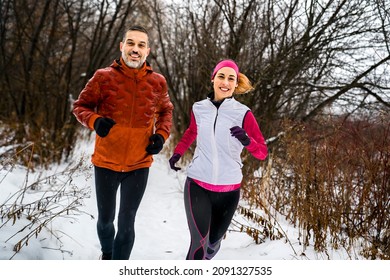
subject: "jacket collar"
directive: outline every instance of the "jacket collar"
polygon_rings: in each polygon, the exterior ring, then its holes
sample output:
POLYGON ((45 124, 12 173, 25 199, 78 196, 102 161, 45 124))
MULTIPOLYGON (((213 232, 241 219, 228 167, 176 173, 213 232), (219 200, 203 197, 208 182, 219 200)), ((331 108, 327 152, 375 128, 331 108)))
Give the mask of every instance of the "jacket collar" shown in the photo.
POLYGON ((145 63, 141 66, 142 67, 137 69, 135 68, 131 68, 127 66, 121 56, 121 58, 114 60, 114 61, 111 65, 111 67, 117 69, 123 73, 127 76, 133 78, 141 78, 147 74, 149 72, 153 72, 152 68, 148 62, 146 60, 145 63))

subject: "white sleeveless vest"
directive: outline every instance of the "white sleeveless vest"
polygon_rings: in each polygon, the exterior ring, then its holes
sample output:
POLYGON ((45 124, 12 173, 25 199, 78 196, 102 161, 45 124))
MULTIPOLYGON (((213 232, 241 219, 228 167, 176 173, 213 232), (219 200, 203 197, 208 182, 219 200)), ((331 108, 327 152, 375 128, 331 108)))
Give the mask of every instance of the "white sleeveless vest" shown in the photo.
POLYGON ((234 137, 230 134, 230 128, 234 126, 243 126, 243 120, 246 114, 250 109, 233 98, 229 98, 224 100, 218 109, 209 99, 207 99, 194 103, 193 107, 193 111, 197 126, 197 140, 196 147, 192 161, 189 165, 187 171, 188 177, 202 181, 210 184, 219 185, 240 184, 242 179, 242 164, 240 156, 244 146, 234 137))

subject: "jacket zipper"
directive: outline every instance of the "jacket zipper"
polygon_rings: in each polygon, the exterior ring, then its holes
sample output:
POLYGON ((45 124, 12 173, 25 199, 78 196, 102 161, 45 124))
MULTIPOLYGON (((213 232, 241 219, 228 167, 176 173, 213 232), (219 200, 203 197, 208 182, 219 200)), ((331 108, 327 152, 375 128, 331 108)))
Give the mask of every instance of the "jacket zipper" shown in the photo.
MULTIPOLYGON (((133 129, 134 121, 134 111, 135 106, 136 94, 138 91, 137 86, 138 88, 138 84, 136 75, 134 75, 134 81, 135 87, 134 94, 132 96, 132 102, 130 110, 131 110, 130 117, 130 129, 133 129)), ((127 147, 129 150, 129 142, 127 143, 128 147, 127 147)), ((124 170, 121 171, 124 172, 124 170)))

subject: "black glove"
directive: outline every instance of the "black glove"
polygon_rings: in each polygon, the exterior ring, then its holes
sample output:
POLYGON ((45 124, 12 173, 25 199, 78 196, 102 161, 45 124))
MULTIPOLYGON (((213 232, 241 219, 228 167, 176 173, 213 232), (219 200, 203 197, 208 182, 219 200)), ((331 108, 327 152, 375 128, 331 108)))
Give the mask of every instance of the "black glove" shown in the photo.
POLYGON ((175 171, 181 170, 181 168, 180 167, 176 167, 175 165, 179 160, 181 157, 181 155, 177 153, 175 153, 169 160, 170 167, 175 171))
POLYGON ((246 133, 246 131, 242 128, 238 126, 233 126, 235 127, 230 128, 231 134, 232 136, 237 138, 244 146, 246 146, 250 144, 250 139, 246 133))
POLYGON ((152 143, 147 146, 146 151, 150 154, 157 154, 162 150, 164 142, 165 142, 164 138, 159 134, 153 134, 149 139, 152 143))
POLYGON ((108 134, 113 125, 117 124, 116 123, 113 119, 110 118, 100 117, 96 119, 94 123, 94 128, 96 132, 97 135, 101 137, 106 137, 108 134))

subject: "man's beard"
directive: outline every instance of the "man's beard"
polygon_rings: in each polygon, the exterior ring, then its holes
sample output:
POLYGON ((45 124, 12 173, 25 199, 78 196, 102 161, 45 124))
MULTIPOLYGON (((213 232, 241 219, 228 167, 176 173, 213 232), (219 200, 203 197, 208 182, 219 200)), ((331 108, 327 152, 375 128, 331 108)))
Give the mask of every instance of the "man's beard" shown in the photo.
POLYGON ((141 59, 141 60, 137 62, 138 61, 132 61, 127 59, 126 55, 123 52, 122 55, 123 60, 128 67, 132 68, 136 68, 136 69, 141 67, 144 64, 145 60, 146 59, 141 59))

